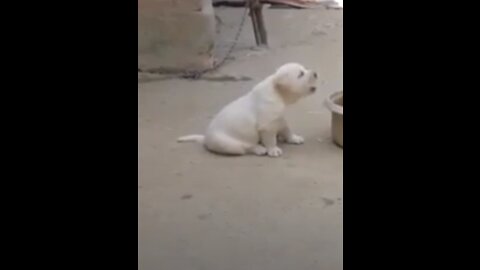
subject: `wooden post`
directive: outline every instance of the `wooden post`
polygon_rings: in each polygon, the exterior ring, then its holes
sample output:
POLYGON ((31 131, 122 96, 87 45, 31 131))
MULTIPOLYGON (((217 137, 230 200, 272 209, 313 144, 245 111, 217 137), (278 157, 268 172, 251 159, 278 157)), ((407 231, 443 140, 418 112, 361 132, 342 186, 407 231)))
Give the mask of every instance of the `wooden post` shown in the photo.
POLYGON ((262 7, 263 6, 260 2, 260 0, 247 0, 249 5, 251 20, 252 18, 252 23, 253 27, 257 46, 268 46, 267 35, 263 18, 262 7))

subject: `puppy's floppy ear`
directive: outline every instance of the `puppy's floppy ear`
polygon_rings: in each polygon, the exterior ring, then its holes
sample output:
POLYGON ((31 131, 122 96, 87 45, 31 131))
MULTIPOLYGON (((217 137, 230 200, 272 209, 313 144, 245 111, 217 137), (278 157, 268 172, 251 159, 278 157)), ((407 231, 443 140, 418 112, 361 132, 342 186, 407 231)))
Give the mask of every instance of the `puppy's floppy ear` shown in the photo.
POLYGON ((287 74, 281 73, 276 73, 273 77, 273 86, 275 90, 280 96, 286 104, 290 104, 295 102, 298 98, 294 93, 291 88, 292 87, 288 82, 288 78, 287 74))
POLYGON ((273 85, 276 91, 280 93, 280 94, 285 93, 289 91, 289 85, 287 84, 287 80, 285 74, 277 72, 277 73, 274 74, 273 79, 273 85))

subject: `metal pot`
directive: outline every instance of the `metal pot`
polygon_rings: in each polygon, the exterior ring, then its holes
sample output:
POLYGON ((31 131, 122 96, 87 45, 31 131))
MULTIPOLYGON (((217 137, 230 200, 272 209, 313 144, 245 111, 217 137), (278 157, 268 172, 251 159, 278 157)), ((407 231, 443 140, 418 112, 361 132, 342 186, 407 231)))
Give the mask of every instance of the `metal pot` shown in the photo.
POLYGON ((331 124, 332 136, 334 142, 339 146, 343 148, 343 91, 337 92, 328 96, 325 102, 326 107, 332 112, 331 124))

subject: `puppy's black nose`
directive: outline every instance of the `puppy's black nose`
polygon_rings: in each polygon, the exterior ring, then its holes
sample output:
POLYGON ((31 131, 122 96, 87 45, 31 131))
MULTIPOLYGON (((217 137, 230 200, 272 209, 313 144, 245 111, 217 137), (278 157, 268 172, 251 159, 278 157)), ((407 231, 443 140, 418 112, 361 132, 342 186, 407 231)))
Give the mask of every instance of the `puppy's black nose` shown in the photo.
POLYGON ((317 78, 318 77, 316 72, 314 72, 313 76, 314 74, 314 78, 317 78))
POLYGON ((316 87, 310 87, 310 90, 312 93, 316 91, 316 87))

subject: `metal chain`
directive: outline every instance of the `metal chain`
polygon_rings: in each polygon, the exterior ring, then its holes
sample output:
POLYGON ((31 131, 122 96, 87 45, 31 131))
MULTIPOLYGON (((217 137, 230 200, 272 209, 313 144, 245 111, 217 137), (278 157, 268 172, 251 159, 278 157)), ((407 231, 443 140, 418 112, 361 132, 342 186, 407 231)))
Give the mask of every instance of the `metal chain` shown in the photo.
POLYGON ((248 5, 245 5, 244 12, 242 16, 241 22, 238 29, 232 44, 228 50, 226 54, 222 60, 215 64, 214 65, 213 67, 209 68, 199 71, 186 71, 180 76, 183 78, 196 80, 208 72, 214 71, 216 70, 224 64, 229 57, 230 55, 233 51, 237 44, 245 22, 249 10, 248 5))

